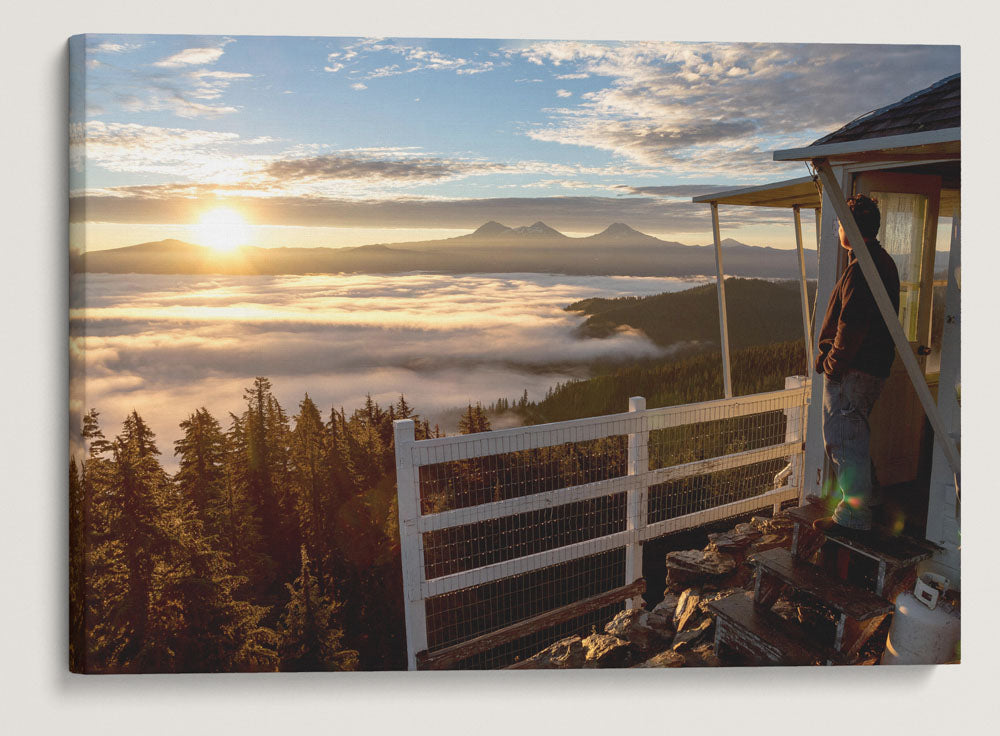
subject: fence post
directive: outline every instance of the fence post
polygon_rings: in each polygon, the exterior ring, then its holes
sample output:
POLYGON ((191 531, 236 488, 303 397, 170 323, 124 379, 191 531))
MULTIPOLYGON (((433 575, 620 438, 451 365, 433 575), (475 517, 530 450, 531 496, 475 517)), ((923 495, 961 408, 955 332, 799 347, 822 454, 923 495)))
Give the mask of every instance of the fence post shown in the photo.
MULTIPOLYGON (((803 395, 803 401, 784 410, 786 418, 786 427, 785 442, 795 442, 804 443, 804 422, 805 418, 804 409, 805 399, 803 395)), ((787 478, 787 485, 799 487, 801 502, 805 486, 803 482, 805 457, 803 448, 790 458, 790 465, 791 471, 787 478)), ((801 389, 806 386, 808 380, 806 376, 787 376, 785 380, 785 389, 801 389)), ((780 509, 780 502, 774 504, 773 512, 777 514, 780 509)))
POLYGON ((427 650, 426 611, 420 588, 424 578, 423 548, 417 523, 420 513, 419 485, 412 452, 415 441, 415 425, 412 419, 394 420, 394 435, 396 470, 398 514, 402 567, 408 670, 416 670, 416 653, 427 650))
MULTIPOLYGON (((627 585, 642 577, 642 532, 646 526, 648 511, 648 490, 646 484, 649 468, 647 423, 643 413, 640 420, 641 431, 628 434, 628 476, 642 476, 639 482, 630 486, 627 492, 627 527, 630 540, 626 548, 625 577, 624 585, 627 585)), ((638 413, 645 412, 646 402, 644 397, 630 397, 629 402, 629 412, 638 413)), ((626 608, 630 610, 642 607, 645 603, 641 595, 626 600, 626 608)))

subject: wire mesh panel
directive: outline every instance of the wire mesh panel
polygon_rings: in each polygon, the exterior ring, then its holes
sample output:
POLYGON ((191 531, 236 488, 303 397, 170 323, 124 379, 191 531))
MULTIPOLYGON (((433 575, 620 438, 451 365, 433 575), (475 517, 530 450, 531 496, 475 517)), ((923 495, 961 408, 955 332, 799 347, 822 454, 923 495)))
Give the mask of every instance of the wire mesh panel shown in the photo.
MULTIPOLYGON (((580 558, 530 572, 428 598, 426 604, 428 651, 433 652, 486 633, 496 631, 516 622, 587 598, 620 585, 624 574, 624 548, 620 548, 580 558)), ((505 652, 512 655, 518 655, 516 646, 504 645, 505 652)))
POLYGON ((801 458, 806 398, 805 381, 789 379, 789 390, 683 406, 646 410, 642 398, 632 399, 629 413, 465 436, 414 441, 411 434, 397 433, 397 472, 400 479, 400 526, 404 544, 404 586, 407 596, 408 647, 420 646, 426 659, 462 668, 500 668, 529 656, 569 633, 587 633, 626 606, 641 605, 641 598, 613 601, 635 579, 641 578, 641 543, 656 534, 706 522, 704 512, 735 513, 785 501, 796 495, 796 460, 801 458))

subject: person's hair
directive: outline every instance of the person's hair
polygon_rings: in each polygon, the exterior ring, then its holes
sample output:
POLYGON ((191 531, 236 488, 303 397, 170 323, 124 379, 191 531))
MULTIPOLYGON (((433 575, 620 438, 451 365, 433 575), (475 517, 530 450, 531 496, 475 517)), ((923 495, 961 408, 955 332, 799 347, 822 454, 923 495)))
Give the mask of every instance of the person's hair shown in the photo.
POLYGON ((862 235, 866 241, 875 239, 880 229, 881 217, 877 201, 863 194, 859 194, 847 200, 847 204, 853 215, 856 223, 862 235))

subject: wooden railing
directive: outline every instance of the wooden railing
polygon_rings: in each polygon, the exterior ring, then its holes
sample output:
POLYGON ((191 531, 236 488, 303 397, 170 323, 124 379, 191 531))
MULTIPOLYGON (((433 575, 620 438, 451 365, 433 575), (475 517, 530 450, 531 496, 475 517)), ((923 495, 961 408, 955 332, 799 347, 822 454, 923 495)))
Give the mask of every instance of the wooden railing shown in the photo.
POLYGON ((616 602, 635 607, 642 605, 642 543, 661 536, 799 498, 801 485, 808 380, 799 376, 786 379, 786 390, 687 405, 646 409, 643 397, 630 398, 629 412, 569 421, 416 441, 413 420, 395 421, 395 451, 409 669, 454 667, 460 660, 616 602), (545 585, 556 586, 566 565, 601 559, 606 568, 610 563, 600 554, 624 549, 623 567, 604 569, 606 586, 601 590, 567 588, 550 608, 540 611, 529 601, 500 614, 501 602, 489 600, 498 585, 551 572, 545 585), (463 595, 476 599, 476 617, 456 602, 434 627, 429 647, 428 602, 463 595))

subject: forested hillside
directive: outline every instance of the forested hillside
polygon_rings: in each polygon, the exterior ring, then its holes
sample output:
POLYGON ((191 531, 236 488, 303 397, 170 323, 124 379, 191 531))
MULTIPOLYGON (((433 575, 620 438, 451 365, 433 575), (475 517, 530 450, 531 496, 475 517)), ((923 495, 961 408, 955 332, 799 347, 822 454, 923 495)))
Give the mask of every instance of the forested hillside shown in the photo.
MULTIPOLYGON (((714 283, 678 292, 666 293, 645 297, 596 298, 579 301, 569 305, 565 309, 589 315, 581 330, 584 335, 595 337, 607 336, 622 325, 641 330, 658 345, 669 346, 685 342, 700 342, 720 345, 717 291, 714 283)), ((802 336, 801 298, 799 282, 732 278, 725 281, 728 326, 731 350, 738 350, 749 346, 796 339, 802 336)), ((808 282, 808 302, 811 310, 815 294, 815 282, 808 282)))

